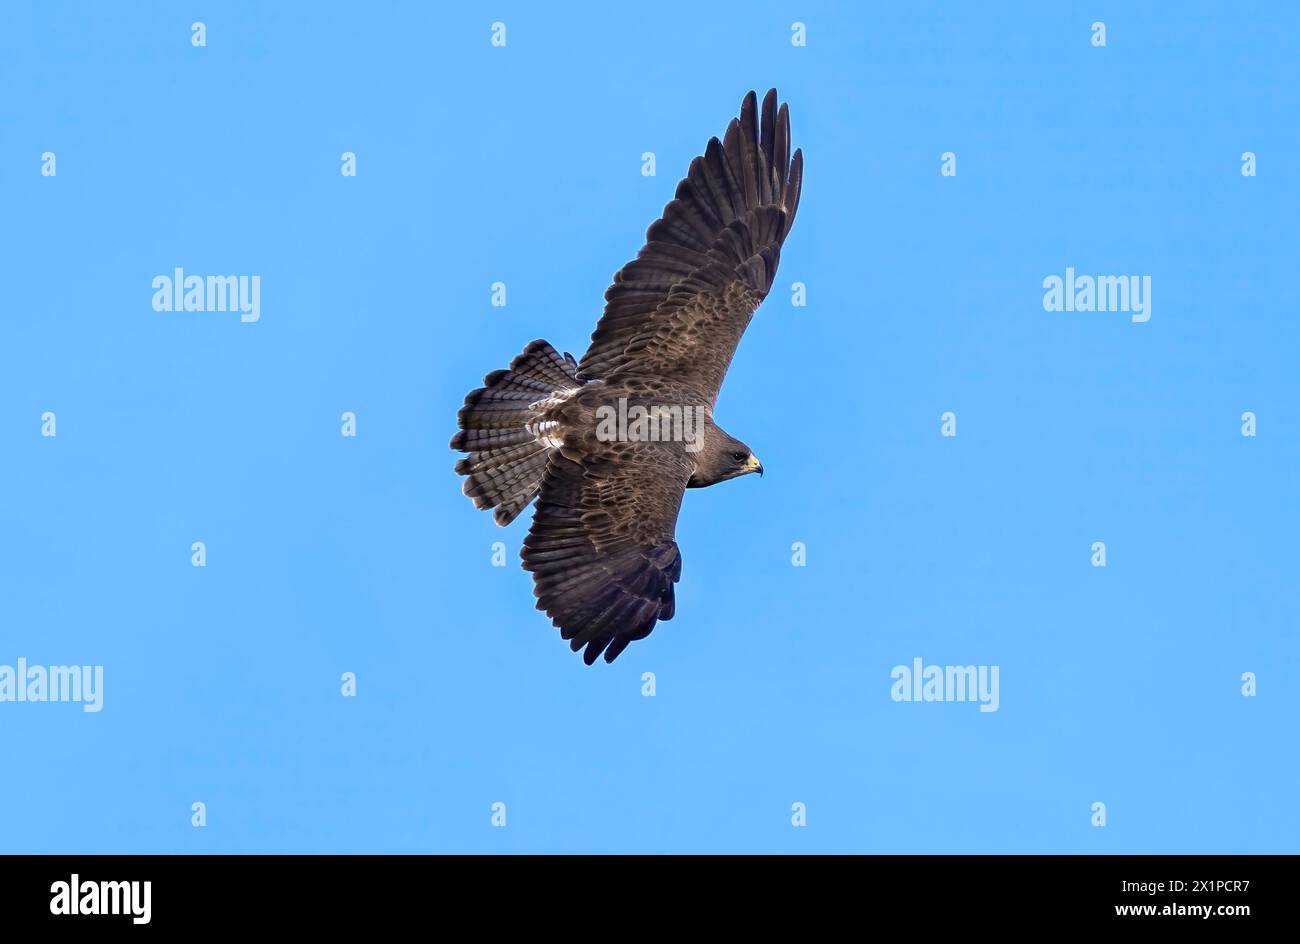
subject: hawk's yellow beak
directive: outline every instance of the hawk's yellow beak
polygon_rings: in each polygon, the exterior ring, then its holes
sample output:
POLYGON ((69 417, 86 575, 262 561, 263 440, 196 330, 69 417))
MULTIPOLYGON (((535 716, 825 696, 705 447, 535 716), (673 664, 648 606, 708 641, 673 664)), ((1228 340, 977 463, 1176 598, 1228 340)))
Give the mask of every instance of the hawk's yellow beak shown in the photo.
POLYGON ((763 467, 757 458, 751 453, 747 462, 747 471, 752 472, 757 472, 761 477, 763 474, 763 467))

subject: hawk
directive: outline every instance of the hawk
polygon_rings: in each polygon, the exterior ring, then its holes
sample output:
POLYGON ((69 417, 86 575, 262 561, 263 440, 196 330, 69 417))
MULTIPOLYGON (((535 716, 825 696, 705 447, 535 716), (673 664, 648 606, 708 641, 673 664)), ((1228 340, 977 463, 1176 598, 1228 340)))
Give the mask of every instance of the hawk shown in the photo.
POLYGON ((454 468, 465 477, 463 490, 479 509, 493 509, 496 523, 506 526, 536 497, 534 520, 521 550, 523 568, 533 574, 537 603, 589 666, 601 655, 609 662, 675 612, 674 588, 683 566, 674 531, 685 489, 704 487, 764 469, 748 446, 712 422, 713 407, 740 338, 773 283, 781 248, 798 210, 803 168, 802 151, 791 152, 789 110, 771 89, 760 106, 751 90, 720 141, 715 136, 692 162, 661 217, 650 226, 638 256, 615 274, 587 351, 579 361, 541 340, 532 341, 507 369, 492 372, 465 399, 450 448, 468 453, 454 468))

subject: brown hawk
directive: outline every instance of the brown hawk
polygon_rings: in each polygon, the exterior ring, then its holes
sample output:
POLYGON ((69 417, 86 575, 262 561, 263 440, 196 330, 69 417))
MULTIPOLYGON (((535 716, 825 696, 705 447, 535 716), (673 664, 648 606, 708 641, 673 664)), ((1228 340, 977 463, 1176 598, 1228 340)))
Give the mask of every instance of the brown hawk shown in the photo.
POLYGON ((507 369, 493 372, 465 400, 451 448, 470 453, 455 466, 465 478, 464 491, 480 509, 493 508, 497 523, 507 525, 537 496, 533 524, 521 550, 524 569, 533 573, 538 604, 588 665, 603 653, 607 663, 674 613, 674 585, 681 573, 681 556, 673 535, 684 491, 763 470, 749 447, 712 422, 712 409, 739 340, 774 279, 782 245, 794 221, 801 191, 802 152, 791 153, 788 109, 771 90, 759 108, 753 91, 744 98, 739 117, 695 159, 635 258, 616 273, 589 348, 579 362, 542 340, 532 341, 507 369))

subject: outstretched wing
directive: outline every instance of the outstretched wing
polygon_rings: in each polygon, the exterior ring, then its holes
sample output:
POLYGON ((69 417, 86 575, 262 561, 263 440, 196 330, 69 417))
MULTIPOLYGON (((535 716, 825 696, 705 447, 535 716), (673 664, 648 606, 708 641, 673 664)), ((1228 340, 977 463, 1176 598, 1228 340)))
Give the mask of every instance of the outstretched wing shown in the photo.
POLYGON ((683 451, 669 445, 631 449, 624 442, 578 461, 553 455, 536 506, 533 524, 521 550, 524 569, 533 572, 537 608, 545 611, 575 652, 585 646, 583 657, 588 666, 603 653, 609 663, 632 641, 646 637, 658 621, 674 616, 674 585, 680 576, 681 562, 674 536, 675 524, 691 466, 683 451))
POLYGON ((776 91, 771 89, 764 98, 760 121, 754 92, 744 98, 739 119, 732 119, 722 142, 711 138, 703 156, 696 157, 660 219, 651 225, 637 258, 619 270, 606 294, 606 309, 592 336, 592 343, 579 365, 580 379, 607 378, 620 374, 665 375, 686 383, 713 403, 740 338, 775 276, 782 244, 793 223, 800 196, 803 164, 801 150, 790 154, 790 125, 787 105, 777 106, 776 91))

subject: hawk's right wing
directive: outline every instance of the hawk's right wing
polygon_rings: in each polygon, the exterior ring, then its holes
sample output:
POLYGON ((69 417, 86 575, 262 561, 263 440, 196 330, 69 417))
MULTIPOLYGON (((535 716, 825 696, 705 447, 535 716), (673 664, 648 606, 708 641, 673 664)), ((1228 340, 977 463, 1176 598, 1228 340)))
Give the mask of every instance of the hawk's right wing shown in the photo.
POLYGON ((583 657, 588 666, 603 653, 609 663, 632 641, 646 637, 658 621, 674 616, 674 585, 680 576, 681 560, 674 537, 676 518, 693 465, 679 445, 610 443, 608 449, 577 462, 554 453, 543 482, 532 525, 521 552, 525 569, 533 573, 537 608, 545 611, 575 652, 585 646, 583 657))

